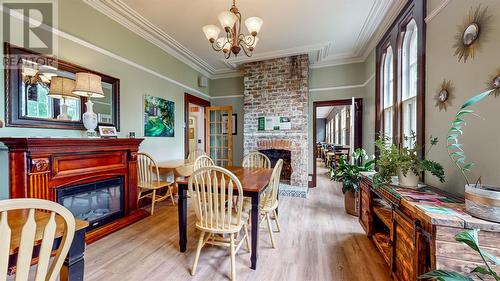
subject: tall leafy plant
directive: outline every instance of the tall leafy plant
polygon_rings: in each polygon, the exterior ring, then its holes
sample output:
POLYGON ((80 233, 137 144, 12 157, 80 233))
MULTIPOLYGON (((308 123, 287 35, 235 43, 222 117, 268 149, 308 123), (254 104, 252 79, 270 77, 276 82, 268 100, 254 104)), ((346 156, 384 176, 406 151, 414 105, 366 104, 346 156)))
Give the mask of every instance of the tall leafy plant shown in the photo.
MULTIPOLYGON (((492 269, 491 265, 500 265, 500 258, 497 257, 489 253, 480 247, 479 243, 478 234, 479 230, 475 229, 476 230, 469 230, 458 233, 455 237, 456 241, 464 243, 479 254, 485 266, 478 266, 471 271, 471 273, 481 280, 485 280, 484 278, 487 276, 497 281, 500 281, 500 275, 492 269)), ((471 277, 456 272, 444 270, 434 270, 434 271, 421 275, 418 279, 431 279, 439 281, 474 281, 471 277)))
POLYGON ((375 160, 371 160, 367 161, 368 157, 364 149, 357 148, 353 153, 352 156, 354 164, 349 164, 346 157, 343 154, 340 158, 338 163, 335 167, 330 169, 330 178, 335 181, 342 182, 342 189, 343 193, 350 191, 355 191, 358 189, 361 179, 361 172, 365 172, 372 171, 374 168, 375 160))
MULTIPOLYGON (((460 142, 460 138, 464 133, 463 129, 466 125, 465 117, 472 116, 481 117, 469 108, 473 105, 476 104, 493 93, 495 89, 492 89, 479 94, 471 98, 465 102, 455 116, 450 129, 448 132, 447 141, 447 151, 449 156, 457 167, 460 172, 465 179, 467 186, 471 184, 469 177, 467 175, 471 170, 475 164, 472 162, 468 161, 462 143, 460 142)), ((480 177, 479 179, 475 182, 480 182, 480 177)))
MULTIPOLYGON (((420 158, 419 153, 422 149, 416 142, 416 135, 412 132, 411 136, 405 138, 406 142, 411 144, 408 146, 400 146, 390 143, 388 138, 384 136, 380 136, 376 141, 375 144, 380 153, 377 163, 378 169, 378 173, 374 179, 374 183, 376 186, 390 182, 392 177, 396 175, 400 172, 406 177, 410 172, 418 176, 422 171, 427 171, 438 178, 443 183, 445 179, 444 168, 438 163, 434 161, 420 158)), ((427 155, 434 146, 438 144, 438 139, 431 136, 429 139, 429 148, 426 152, 421 154, 427 155)))

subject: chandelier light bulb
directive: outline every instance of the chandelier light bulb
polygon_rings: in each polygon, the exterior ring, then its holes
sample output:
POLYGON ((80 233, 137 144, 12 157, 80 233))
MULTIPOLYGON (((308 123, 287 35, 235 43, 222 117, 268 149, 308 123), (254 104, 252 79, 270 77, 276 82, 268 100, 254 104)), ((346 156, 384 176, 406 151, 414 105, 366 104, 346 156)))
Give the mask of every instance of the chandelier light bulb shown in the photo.
POLYGON ((261 18, 257 17, 251 17, 245 20, 245 24, 249 32, 252 36, 256 36, 259 33, 263 23, 263 21, 261 18))
POLYGON ((220 33, 220 28, 215 25, 207 25, 202 28, 205 35, 209 41, 209 42, 213 43, 218 37, 220 33))
POLYGON ((222 11, 218 16, 219 22, 226 32, 229 32, 232 28, 238 19, 238 17, 233 13, 229 11, 222 11))

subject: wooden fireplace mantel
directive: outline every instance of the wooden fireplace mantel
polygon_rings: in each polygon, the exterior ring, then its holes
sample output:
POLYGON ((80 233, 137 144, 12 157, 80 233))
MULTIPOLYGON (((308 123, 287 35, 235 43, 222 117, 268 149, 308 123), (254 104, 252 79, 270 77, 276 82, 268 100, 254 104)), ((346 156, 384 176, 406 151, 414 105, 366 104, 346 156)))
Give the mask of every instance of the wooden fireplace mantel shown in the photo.
POLYGON ((107 235, 139 220, 147 216, 147 212, 137 207, 137 154, 139 146, 143 139, 130 139, 126 138, 110 139, 38 138, 0 138, 0 141, 9 149, 9 189, 11 198, 39 198, 57 202, 56 188, 88 183, 120 176, 124 178, 124 217, 93 230, 86 235, 87 242, 91 243, 107 235))

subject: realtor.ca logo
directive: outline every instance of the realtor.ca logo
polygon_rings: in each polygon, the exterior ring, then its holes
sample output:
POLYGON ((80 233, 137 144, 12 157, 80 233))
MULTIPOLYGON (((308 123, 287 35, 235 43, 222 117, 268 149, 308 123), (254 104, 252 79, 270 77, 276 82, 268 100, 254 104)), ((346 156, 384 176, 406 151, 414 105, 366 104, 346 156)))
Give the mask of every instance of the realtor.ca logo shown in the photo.
MULTIPOLYGON (((53 28, 57 28, 57 0, 33 0, 29 1, 21 0, 0 0, 1 15, 2 19, 2 41, 20 47, 30 50, 38 54, 55 57, 57 54, 57 49, 56 36, 54 35, 53 28)), ((12 63, 4 60, 4 64, 10 64, 12 63)))

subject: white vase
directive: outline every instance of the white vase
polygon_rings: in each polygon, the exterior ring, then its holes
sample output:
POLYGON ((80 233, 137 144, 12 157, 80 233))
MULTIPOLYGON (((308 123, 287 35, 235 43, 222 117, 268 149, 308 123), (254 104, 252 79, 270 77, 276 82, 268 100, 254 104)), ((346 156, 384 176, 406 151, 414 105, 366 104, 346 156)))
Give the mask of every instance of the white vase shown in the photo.
POLYGON ((408 188, 414 188, 414 189, 418 188, 419 178, 419 176, 414 174, 412 171, 408 171, 406 175, 406 176, 400 171, 398 171, 398 173, 399 185, 408 188))
POLYGON ((90 99, 85 103, 86 105, 87 110, 83 115, 83 121, 84 125, 87 130, 87 134, 88 136, 95 135, 95 130, 97 126, 98 122, 97 121, 97 114, 93 112, 93 104, 90 99))
POLYGON ((475 217, 483 219, 500 223, 500 187, 489 186, 481 185, 477 186, 473 184, 465 186, 465 202, 466 212, 471 215, 475 217))

